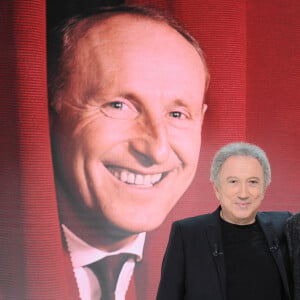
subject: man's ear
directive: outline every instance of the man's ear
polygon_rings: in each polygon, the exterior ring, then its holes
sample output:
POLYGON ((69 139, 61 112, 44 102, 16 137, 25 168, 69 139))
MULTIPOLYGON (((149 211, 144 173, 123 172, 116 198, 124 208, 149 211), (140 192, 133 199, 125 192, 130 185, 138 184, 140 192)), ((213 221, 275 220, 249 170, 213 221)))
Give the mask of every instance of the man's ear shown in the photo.
POLYGON ((267 187, 265 185, 263 188, 262 195, 263 199, 264 198, 266 190, 267 190, 267 187))
POLYGON ((213 188, 216 196, 219 201, 220 199, 220 194, 218 185, 215 183, 213 183, 213 188))
POLYGON ((202 121, 204 118, 206 110, 207 112, 208 106, 208 105, 204 103, 202 109, 202 121))
POLYGON ((208 105, 204 103, 203 106, 202 111, 202 115, 203 117, 208 108, 208 105))

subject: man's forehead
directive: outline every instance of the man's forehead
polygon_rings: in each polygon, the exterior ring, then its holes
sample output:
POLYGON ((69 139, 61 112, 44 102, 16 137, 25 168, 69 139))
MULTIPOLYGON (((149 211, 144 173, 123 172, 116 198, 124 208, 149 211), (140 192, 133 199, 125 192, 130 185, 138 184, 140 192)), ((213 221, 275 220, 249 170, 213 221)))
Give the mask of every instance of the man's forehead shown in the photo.
MULTIPOLYGON (((195 49, 183 36, 170 26, 162 22, 143 17, 123 14, 110 17, 90 25, 86 33, 80 37, 75 45, 68 67, 73 69, 69 73, 69 84, 74 94, 88 90, 96 91, 106 86, 105 92, 116 83, 128 92, 137 91, 137 86, 144 92, 147 88, 152 89, 151 83, 156 79, 155 83, 156 89, 160 91, 159 87, 166 86, 167 79, 170 87, 172 81, 172 88, 167 88, 180 97, 188 91, 198 89, 197 95, 203 95, 203 89, 202 85, 204 74, 203 62, 195 49)), ((87 26, 83 22, 80 26, 87 26)))
MULTIPOLYGON (((152 68, 151 64, 161 63, 170 69, 175 69, 180 67, 182 72, 184 70, 195 70, 202 72, 203 66, 202 60, 196 50, 181 34, 164 22, 153 20, 146 17, 133 15, 124 13, 124 14, 112 16, 106 19, 96 23, 87 31, 78 44, 76 55, 86 66, 86 61, 93 61, 93 65, 98 62, 103 67, 108 69, 124 67, 130 65, 130 68, 147 62, 148 66, 152 68)), ((157 67, 153 66, 155 73, 157 67)))
POLYGON ((108 62, 108 57, 113 55, 114 61, 118 60, 118 56, 124 56, 124 51, 126 51, 126 55, 133 55, 146 52, 156 54, 157 52, 157 59, 162 59, 166 64, 169 60, 169 56, 177 56, 176 60, 183 57, 187 60, 197 61, 193 65, 206 70, 205 63, 198 51, 182 34, 163 20, 157 20, 147 16, 138 15, 127 13, 120 14, 98 19, 93 19, 87 18, 77 25, 78 29, 75 28, 74 34, 75 34, 72 52, 75 56, 75 62, 79 60, 85 64, 93 56, 92 61, 100 56, 108 62), (173 55, 174 49, 176 50, 173 55))
POLYGON ((146 16, 138 15, 127 13, 121 13, 121 14, 109 16, 98 20, 83 20, 79 23, 77 32, 79 32, 78 36, 79 40, 86 42, 87 40, 91 42, 93 41, 104 45, 112 42, 117 39, 121 43, 129 40, 133 40, 138 37, 146 39, 146 34, 153 34, 153 36, 176 36, 179 40, 183 39, 190 47, 193 47, 181 34, 165 22, 152 19, 146 16))

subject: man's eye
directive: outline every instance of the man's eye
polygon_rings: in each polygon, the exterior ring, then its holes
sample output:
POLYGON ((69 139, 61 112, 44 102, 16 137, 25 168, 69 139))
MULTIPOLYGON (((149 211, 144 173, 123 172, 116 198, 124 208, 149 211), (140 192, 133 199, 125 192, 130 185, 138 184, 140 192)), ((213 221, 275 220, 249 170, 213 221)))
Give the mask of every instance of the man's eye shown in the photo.
POLYGON ((169 110, 167 114, 170 124, 172 124, 172 126, 180 128, 186 128, 190 126, 190 121, 192 120, 191 115, 184 107, 176 107, 174 108, 169 110))
POLYGON ((123 107, 124 106, 122 102, 116 101, 112 102, 111 101, 108 105, 113 108, 118 109, 120 109, 120 111, 123 107))
POLYGON ((184 113, 177 111, 173 111, 175 112, 170 112, 169 114, 171 117, 179 119, 187 117, 183 114, 184 113))
POLYGON ((236 179, 228 179, 228 183, 231 184, 237 184, 238 182, 238 180, 236 179))
POLYGON ((134 119, 138 116, 138 112, 136 108, 131 102, 126 99, 121 99, 123 100, 119 100, 108 102, 102 105, 100 109, 102 113, 106 116, 111 118, 125 120, 134 119))

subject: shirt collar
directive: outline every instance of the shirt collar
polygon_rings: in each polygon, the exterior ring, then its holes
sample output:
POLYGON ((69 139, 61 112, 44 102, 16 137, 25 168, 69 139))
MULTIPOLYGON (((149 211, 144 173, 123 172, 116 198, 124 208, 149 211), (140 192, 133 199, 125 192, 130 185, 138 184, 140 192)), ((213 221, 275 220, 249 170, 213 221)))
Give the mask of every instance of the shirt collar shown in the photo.
POLYGON ((106 252, 98 249, 90 245, 81 239, 63 224, 62 227, 66 238, 68 249, 69 250, 72 262, 74 268, 78 267, 82 267, 101 259, 107 256, 122 253, 127 253, 135 255, 137 261, 141 261, 143 256, 143 249, 145 241, 145 232, 139 234, 134 241, 122 248, 112 252, 106 252))

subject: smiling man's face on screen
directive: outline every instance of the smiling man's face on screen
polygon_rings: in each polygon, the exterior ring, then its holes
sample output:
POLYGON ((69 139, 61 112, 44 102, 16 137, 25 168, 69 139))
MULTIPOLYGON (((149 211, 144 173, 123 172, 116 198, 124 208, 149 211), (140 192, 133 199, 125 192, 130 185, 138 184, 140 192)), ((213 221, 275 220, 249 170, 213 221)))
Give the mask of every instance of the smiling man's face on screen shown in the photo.
POLYGON ((206 75, 202 60, 194 47, 172 28, 163 23, 124 14, 111 17, 92 27, 77 41, 72 62, 73 66, 62 94, 62 100, 52 121, 52 132, 56 145, 56 157, 64 184, 72 196, 72 205, 76 206, 80 212, 96 223, 101 221, 101 227, 116 233, 135 233, 152 230, 159 226, 190 184, 195 174, 201 143, 201 128, 206 107, 203 103, 206 75))

